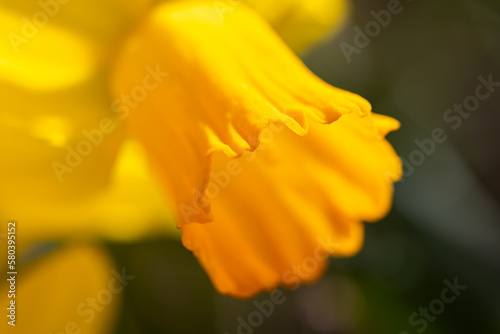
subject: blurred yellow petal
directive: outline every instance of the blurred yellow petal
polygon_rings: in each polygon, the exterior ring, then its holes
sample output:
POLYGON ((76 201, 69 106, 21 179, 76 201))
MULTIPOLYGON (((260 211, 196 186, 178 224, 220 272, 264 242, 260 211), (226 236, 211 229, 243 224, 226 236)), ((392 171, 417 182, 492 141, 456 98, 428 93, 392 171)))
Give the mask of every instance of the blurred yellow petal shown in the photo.
POLYGON ((111 167, 123 135, 119 122, 114 122, 108 98, 104 92, 105 82, 101 76, 94 74, 90 79, 75 87, 47 92, 38 92, 0 82, 2 94, 1 105, 4 113, 0 114, 0 152, 7 163, 0 165, 0 179, 3 186, 0 192, 0 199, 12 201, 17 200, 28 203, 39 198, 56 201, 85 196, 107 183, 111 167), (100 125, 103 119, 109 120, 114 128, 106 133, 100 132, 103 139, 93 141, 96 145, 88 145, 90 133, 100 131, 100 125), (58 172, 56 166, 67 166, 66 173, 58 172))
POLYGON ((121 148, 125 135, 121 120, 112 113, 112 103, 106 93, 107 84, 104 76, 97 72, 93 77, 78 86, 46 92, 35 92, 13 85, 1 83, 2 92, 6 94, 0 103, 5 113, 0 114, 0 152, 7 163, 0 164, 0 217, 19 220, 25 227, 22 241, 26 243, 42 239, 55 239, 78 235, 93 235, 120 240, 129 240, 156 233, 175 234, 174 224, 167 224, 171 220, 168 208, 141 156, 140 149, 130 149, 131 145, 121 148))
MULTIPOLYGON (((28 43, 16 51, 6 37, 1 43, 6 57, 0 66, 1 113, 0 118, 0 153, 9 164, 2 164, 0 178, 3 186, 0 195, 3 203, 17 203, 16 207, 32 202, 65 200, 85 196, 108 182, 110 170, 123 135, 119 122, 115 122, 107 89, 105 72, 94 57, 87 57, 90 53, 97 57, 98 51, 93 44, 83 43, 87 38, 61 24, 67 8, 63 3, 50 1, 7 1, 2 3, 0 27, 6 36, 16 34, 28 39, 28 43), (113 130, 101 134, 104 138, 98 140, 96 145, 86 145, 88 134, 100 129, 103 121, 113 130), (47 23, 37 27, 30 27, 43 17, 47 17, 47 23), (48 10, 57 8, 57 14, 49 15, 48 10), (76 156, 79 147, 87 153, 76 156), (68 166, 68 159, 73 162, 68 166)), ((6 215, 12 211, 5 210, 6 215)))
MULTIPOLYGON (((128 31, 129 27, 137 23, 150 8, 150 0, 131 0, 127 1, 111 0, 104 1, 96 0, 77 1, 67 0, 32 0, 28 1, 8 0, 3 0, 0 7, 9 12, 14 20, 5 34, 16 34, 25 40, 19 47, 19 56, 23 53, 27 47, 33 43, 42 44, 38 39, 47 40, 49 31, 61 29, 72 36, 78 36, 83 40, 91 40, 100 61, 107 61, 128 31)), ((71 45, 65 44, 53 44, 53 52, 68 53, 71 45)), ((0 27, 4 28, 4 22, 0 20, 0 27)))
MULTIPOLYGON (((168 208, 159 194, 138 154, 139 158, 125 158, 129 153, 123 153, 119 164, 113 168, 125 135, 122 124, 113 111, 112 102, 107 92, 107 70, 104 66, 130 25, 148 8, 148 1, 91 1, 65 3, 49 0, 31 2, 5 1, 0 9, 0 29, 7 36, 15 36, 25 40, 16 45, 8 38, 1 40, 0 79, 1 104, 0 125, 0 152, 7 163, 0 166, 0 216, 6 219, 19 219, 26 227, 23 243, 43 239, 56 239, 80 234, 101 236, 121 240, 128 240, 158 232, 170 234, 173 228, 164 222, 171 220, 168 208), (46 24, 39 24, 44 17, 48 18, 46 24)), ((123 152, 132 150, 124 148, 123 152)))
POLYGON ((92 75, 97 64, 97 55, 91 43, 77 35, 54 25, 47 26, 30 41, 24 34, 15 32, 21 22, 17 16, 0 8, 0 32, 5 38, 0 39, 0 81, 5 81, 34 90, 50 90, 77 84, 92 75))
POLYGON ((82 333, 103 334, 110 332, 122 298, 121 294, 124 288, 115 277, 114 273, 120 275, 122 270, 117 268, 104 251, 98 247, 77 245, 64 248, 53 253, 28 267, 18 267, 18 272, 15 288, 15 299, 8 298, 8 291, 10 287, 6 280, 2 280, 0 302, 1 308, 5 313, 9 312, 10 300, 15 300, 16 317, 15 327, 8 324, 9 319, 4 315, 0 327, 2 333, 45 333, 76 332, 80 329, 82 333))
POLYGON ((44 91, 62 88, 78 84, 93 75, 97 68, 108 62, 126 33, 129 26, 135 24, 149 8, 149 0, 121 1, 68 1, 56 0, 22 1, 5 0, 0 7, 0 32, 4 37, 0 42, 0 81, 9 82, 33 90, 40 90, 44 91))
POLYGON ((258 146, 260 132, 272 123, 283 123, 301 136, 307 132, 310 120, 328 124, 347 112, 365 113, 370 111, 370 104, 357 95, 329 86, 313 75, 283 43, 266 23, 250 10, 242 8, 221 20, 210 2, 180 2, 159 6, 128 41, 117 62, 113 80, 115 98, 144 91, 134 110, 127 111, 127 122, 131 130, 148 151, 154 168, 158 171, 167 194, 174 198, 180 209, 180 224, 192 221, 204 222, 211 220, 210 205, 204 193, 210 174, 210 154, 216 151, 224 151, 228 156, 235 157, 258 146), (151 88, 147 90, 143 87, 147 81, 151 88))
MULTIPOLYGON (((63 238, 88 237, 98 236, 103 238, 121 241, 129 241, 148 236, 166 235, 178 238, 180 233, 175 227, 172 211, 166 202, 156 181, 152 177, 143 152, 139 146, 132 142, 126 142, 121 148, 111 173, 109 182, 85 196, 76 198, 58 199, 47 197, 45 189, 37 189, 30 192, 27 184, 19 190, 25 194, 24 201, 22 195, 14 197, 15 192, 2 192, 2 199, 0 203, 0 218, 6 219, 15 219, 22 225, 20 241, 23 245, 38 240, 51 240, 63 238)), ((92 175, 88 175, 87 180, 92 180, 92 175)))
MULTIPOLYGON (((327 35, 333 35, 342 27, 349 13, 349 4, 347 0, 310 0, 306 1, 298 0, 290 0, 277 2, 273 1, 257 0, 241 1, 258 11, 266 20, 268 20, 288 45, 297 52, 304 51, 309 46, 327 35)), ((235 3, 239 1, 229 1, 229 3, 235 3)))

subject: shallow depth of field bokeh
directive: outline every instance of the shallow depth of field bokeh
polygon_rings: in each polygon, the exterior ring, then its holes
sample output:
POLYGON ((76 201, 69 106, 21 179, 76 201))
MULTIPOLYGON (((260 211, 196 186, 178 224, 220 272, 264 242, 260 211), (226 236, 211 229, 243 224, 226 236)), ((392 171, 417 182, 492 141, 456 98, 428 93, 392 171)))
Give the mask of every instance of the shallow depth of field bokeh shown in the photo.
MULTIPOLYGON (((375 20, 371 12, 387 9, 388 0, 358 0, 352 2, 352 14, 341 33, 317 45, 301 57, 312 71, 330 84, 359 94, 370 101, 375 112, 391 116, 401 121, 402 129, 387 136, 405 163, 403 180, 395 185, 394 207, 389 216, 379 222, 366 225, 365 245, 359 255, 346 259, 331 259, 328 271, 318 283, 285 292, 282 304, 274 305, 270 316, 264 316, 262 324, 241 333, 333 334, 442 333, 500 333, 500 156, 498 146, 500 142, 500 86, 480 103, 477 110, 462 116, 458 113, 450 114, 446 111, 475 93, 481 77, 500 82, 500 2, 493 0, 412 0, 401 0, 402 10, 365 45, 347 57, 340 46, 344 42, 355 47, 356 26, 365 31, 365 24, 375 20), (447 286, 446 281, 467 286, 451 303, 442 303, 442 292, 447 286), (421 307, 440 311, 427 317, 419 314, 421 307), (434 129, 442 129, 441 142, 432 141, 434 129), (444 115, 461 117, 450 121, 444 115)), ((239 317, 248 322, 248 317, 258 309, 256 305, 270 298, 269 294, 262 294, 254 299, 243 301, 222 296, 215 291, 206 274, 191 253, 183 247, 179 239, 150 238, 132 243, 107 242, 106 246, 119 267, 136 276, 124 291, 114 334, 176 333, 181 334, 238 333, 239 317)))

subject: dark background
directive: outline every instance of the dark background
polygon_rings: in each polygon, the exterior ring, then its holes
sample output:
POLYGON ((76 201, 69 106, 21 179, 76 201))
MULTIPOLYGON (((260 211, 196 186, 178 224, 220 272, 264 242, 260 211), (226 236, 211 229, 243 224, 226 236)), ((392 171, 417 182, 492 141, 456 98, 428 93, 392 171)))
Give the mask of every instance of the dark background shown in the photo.
MULTIPOLYGON (((340 48, 342 41, 354 46, 355 26, 363 29, 367 23, 374 20, 369 11, 387 9, 387 1, 353 1, 353 16, 341 34, 316 47, 303 57, 307 65, 318 75, 333 85, 361 94, 371 102, 374 112, 390 115, 401 121, 402 129, 388 137, 401 157, 411 164, 414 170, 406 164, 404 181, 396 185, 394 210, 387 218, 375 224, 367 224, 365 246, 358 256, 348 259, 332 259, 329 271, 319 283, 286 292, 286 300, 252 333, 333 333, 338 334, 361 333, 500 333, 500 156, 498 147, 500 140, 499 119, 500 87, 458 126, 443 119, 445 111, 475 93, 479 75, 500 82, 500 1, 402 0, 402 13, 392 16, 390 23, 348 62, 340 48), (431 320, 410 324, 409 317, 421 307, 438 306, 446 281, 455 281, 468 287, 431 320), (437 144, 430 154, 415 153, 419 148, 415 141, 428 142, 435 128, 442 128, 448 140, 437 144)), ((237 333, 238 317, 245 318, 256 309, 252 301, 238 301, 215 293, 207 277, 194 258, 177 240, 149 240, 134 245, 108 244, 109 248, 120 265, 139 275, 125 292, 124 304, 116 333, 237 333)), ((270 298, 267 293, 256 297, 260 301, 270 298)), ((416 320, 425 318, 417 314, 416 320)))

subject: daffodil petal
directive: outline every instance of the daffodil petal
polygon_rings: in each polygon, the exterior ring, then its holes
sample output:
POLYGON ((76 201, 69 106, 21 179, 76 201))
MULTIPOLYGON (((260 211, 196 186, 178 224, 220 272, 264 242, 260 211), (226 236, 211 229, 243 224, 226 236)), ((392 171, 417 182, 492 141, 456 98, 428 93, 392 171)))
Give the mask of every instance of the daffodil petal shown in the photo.
POLYGON ((116 121, 111 110, 111 103, 102 91, 105 82, 100 75, 95 75, 83 84, 67 89, 49 92, 35 92, 14 85, 0 84, 2 91, 2 108, 5 112, 0 115, 0 151, 3 158, 10 163, 0 165, 2 183, 5 189, 0 196, 15 198, 29 202, 33 198, 41 197, 56 200, 74 198, 87 195, 107 182, 111 166, 123 136, 123 131, 120 131, 120 123, 116 121))
POLYGON ((28 267, 23 267, 16 279, 15 299, 8 298, 8 281, 2 280, 0 302, 1 308, 8 314, 11 300, 15 300, 15 327, 7 323, 13 320, 4 316, 0 326, 2 333, 47 333, 76 332, 80 329, 84 333, 103 334, 108 333, 112 327, 122 297, 118 289, 123 290, 123 285, 113 276, 113 271, 120 275, 121 269, 115 267, 108 255, 101 248, 93 246, 76 245, 67 247, 51 254, 28 267), (89 304, 89 299, 92 299, 96 309, 89 304))
POLYGON ((0 31, 5 38, 0 39, 0 81, 10 82, 22 87, 26 87, 32 90, 51 90, 73 85, 80 83, 92 75, 97 64, 97 56, 91 43, 77 35, 54 25, 46 26, 42 32, 38 33, 38 29, 33 31, 32 39, 25 37, 25 34, 15 32, 22 23, 19 17, 0 8, 0 31), (64 48, 59 47, 64 44, 64 48))
POLYGON ((5 37, 0 40, 0 81, 9 82, 36 91, 49 91, 79 84, 95 74, 101 65, 109 61, 129 26, 135 24, 148 9, 150 5, 149 0, 124 1, 99 1, 95 0, 83 1, 51 0, 29 1, 15 1, 7 0, 2 2, 0 9, 0 34, 5 37))
MULTIPOLYGON (((1 101, 0 126, 0 153, 4 162, 0 167, 0 217, 19 220, 26 227, 23 242, 45 239, 57 239, 78 235, 94 235, 119 240, 129 240, 156 233, 177 235, 174 230, 167 222, 171 220, 169 210, 150 175, 148 168, 141 164, 141 155, 125 153, 118 158, 119 164, 115 163, 125 136, 121 122, 113 108, 113 103, 108 94, 106 70, 94 63, 87 63, 81 48, 73 47, 91 35, 77 34, 79 29, 64 29, 63 18, 68 8, 61 6, 59 14, 19 51, 19 55, 13 54, 11 60, 0 64, 0 72, 6 75, 0 82, 1 101), (67 36, 71 43, 62 43, 56 36, 67 36)), ((11 2, 12 11, 0 24, 0 28, 7 29, 6 34, 18 30, 22 15, 30 13, 33 8, 14 8, 20 4, 11 2)), ((112 22, 100 22, 113 25, 116 35, 116 29, 130 19, 132 13, 112 22)), ((102 52, 94 43, 91 52, 96 53, 102 52)), ((14 53, 11 44, 6 44, 9 52, 14 53)), ((98 2, 92 2, 96 11, 100 6, 98 2)), ((130 152, 128 144, 124 151, 130 152)), ((6 13, 2 7, 1 13, 6 13)))
MULTIPOLYGON (((23 180, 2 180, 3 184, 12 187, 12 191, 0 192, 0 218, 16 220, 23 226, 19 243, 26 244, 40 240, 54 240, 86 236, 91 237, 96 236, 119 241, 129 241, 158 234, 175 238, 180 238, 179 232, 175 227, 173 211, 169 206, 150 170, 143 150, 138 144, 128 141, 121 146, 115 164, 110 170, 109 181, 84 196, 63 198, 48 196, 48 191, 27 192, 27 188, 19 186, 23 180)), ((54 180, 52 188, 60 183, 54 180)), ((51 175, 52 179, 56 180, 55 175, 51 175)), ((72 175, 68 175, 68 181, 72 175)))
MULTIPOLYGON (((50 37, 54 37, 53 32, 73 36, 73 39, 91 41, 99 62, 108 61, 123 37, 127 34, 129 27, 137 23, 149 9, 151 5, 151 0, 135 0, 129 1, 109 0, 105 1, 93 0, 80 1, 62 0, 19 1, 14 0, 3 0, 0 11, 9 14, 10 22, 0 21, 0 27, 9 41, 13 41, 17 48, 17 55, 21 56, 31 44, 51 46, 52 50, 43 50, 43 51, 70 55, 74 50, 69 50, 73 45, 70 40, 66 40, 64 44, 56 44, 56 40, 50 41, 50 37)), ((80 58, 75 54, 76 59, 60 59, 66 63, 75 63, 80 58)), ((12 49, 13 45, 8 45, 12 49)))
POLYGON ((349 3, 345 0, 311 0, 307 1, 295 0, 291 0, 279 2, 260 0, 246 0, 244 2, 261 14, 265 19, 269 21, 287 44, 296 52, 301 52, 305 50, 312 44, 323 38, 327 35, 331 36, 341 29, 349 13, 349 3))

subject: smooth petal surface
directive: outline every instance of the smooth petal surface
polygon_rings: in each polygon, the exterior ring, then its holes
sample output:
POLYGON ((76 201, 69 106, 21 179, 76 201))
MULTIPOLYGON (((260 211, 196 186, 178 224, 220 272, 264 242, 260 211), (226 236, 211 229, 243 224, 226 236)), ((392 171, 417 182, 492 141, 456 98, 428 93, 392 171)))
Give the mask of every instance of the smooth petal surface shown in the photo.
POLYGON ((179 209, 179 226, 189 222, 204 222, 212 220, 209 201, 204 194, 210 177, 211 154, 222 150, 227 156, 235 157, 258 147, 260 132, 271 124, 284 124, 300 136, 307 133, 310 121, 330 123, 347 113, 367 114, 370 110, 370 104, 357 95, 329 86, 313 75, 286 46, 263 20, 243 6, 236 11, 221 18, 210 2, 196 1, 160 5, 130 39, 120 53, 113 79, 113 90, 116 98, 133 98, 133 110, 127 114, 129 127, 148 152, 153 165, 159 174, 167 194, 173 198, 179 209))
POLYGON ((40 198, 63 200, 85 196, 107 183, 112 164, 124 135, 120 125, 114 118, 111 111, 111 104, 104 91, 105 87, 103 77, 96 72, 92 78, 77 86, 46 92, 35 91, 0 81, 2 96, 0 103, 3 112, 0 116, 0 152, 7 163, 0 165, 2 185, 0 197, 5 200, 9 198, 28 202, 32 199, 40 198), (101 119, 110 119, 115 128, 107 133, 101 132, 102 138, 96 135, 95 144, 86 145, 82 143, 90 141, 83 133, 99 131, 101 119), (86 154, 79 154, 78 149, 86 154))
POLYGON ((111 104, 104 93, 103 79, 98 77, 79 87, 51 93, 29 93, 30 99, 24 97, 27 91, 11 86, 4 86, 3 92, 9 92, 1 102, 8 112, 0 115, 0 152, 5 162, 0 167, 0 216, 3 220, 14 219, 24 225, 22 242, 44 239, 56 239, 77 235, 97 235, 113 239, 128 240, 158 232, 165 234, 175 233, 171 219, 170 210, 150 173, 140 148, 130 146, 122 147, 125 135, 120 120, 111 114, 111 104), (100 125, 103 120, 112 125, 106 133, 101 131, 100 125))
POLYGON ((338 32, 342 27, 349 13, 349 3, 345 0, 311 0, 307 1, 295 0, 282 1, 248 0, 243 2, 251 7, 262 15, 273 27, 288 45, 295 51, 300 53, 319 40, 327 36, 331 36, 338 32))
MULTIPOLYGON (((111 281, 114 287, 119 287, 111 271, 121 272, 121 268, 116 268, 113 263, 102 249, 92 246, 76 245, 70 247, 66 247, 51 254, 28 267, 20 267, 16 283, 16 294, 15 298, 16 312, 15 328, 7 324, 8 318, 4 315, 3 320, 0 325, 2 333, 46 333, 77 332, 79 328, 82 333, 102 334, 109 333, 117 312, 121 297, 120 293, 113 293, 109 287, 111 281), (99 308, 94 310, 88 303, 92 298, 99 308), (100 304, 98 298, 105 303, 100 304)), ((0 305, 6 314, 10 301, 7 291, 9 291, 6 280, 1 283, 0 305)))
MULTIPOLYGON (((9 42, 13 41, 9 47, 20 57, 34 43, 42 44, 39 40, 46 40, 55 31, 62 34, 66 33, 83 40, 90 41, 99 60, 106 62, 115 51, 116 47, 127 34, 129 29, 141 19, 151 6, 151 0, 109 0, 105 1, 95 0, 78 1, 68 0, 26 0, 22 1, 14 0, 3 0, 0 6, 0 12, 8 13, 13 22, 0 21, 0 26, 9 42)), ((73 45, 51 43, 52 50, 45 50, 49 52, 58 52, 62 54, 75 53, 69 48, 73 45)), ((66 59, 65 62, 73 62, 77 59, 66 59)))
MULTIPOLYGON (((81 36, 53 25, 45 26, 42 32, 33 24, 24 30, 29 31, 31 35, 15 32, 24 26, 20 16, 7 11, 0 7, 0 35, 7 37, 0 40, 0 81, 7 82, 36 91, 46 91, 77 84, 90 77, 98 64, 98 56, 93 44, 81 36), (61 49, 62 44, 65 48, 61 49)), ((24 23, 27 27, 29 23, 24 23)))
POLYGON ((4 220, 13 219, 17 220, 23 227, 19 232, 20 236, 19 243, 25 245, 38 240, 56 240, 65 238, 86 237, 100 237, 113 240, 124 241, 132 241, 141 238, 160 235, 178 238, 180 233, 175 227, 173 211, 167 204, 156 179, 153 179, 143 149, 133 142, 128 141, 121 145, 116 161, 110 172, 109 180, 106 185, 94 190, 88 194, 77 198, 55 199, 49 196, 49 191, 34 192, 27 192, 25 188, 19 189, 17 193, 8 191, 0 192, 3 196, 0 205, 0 215, 4 220))

